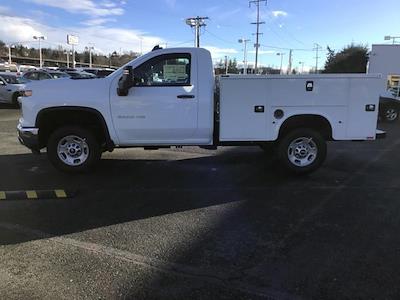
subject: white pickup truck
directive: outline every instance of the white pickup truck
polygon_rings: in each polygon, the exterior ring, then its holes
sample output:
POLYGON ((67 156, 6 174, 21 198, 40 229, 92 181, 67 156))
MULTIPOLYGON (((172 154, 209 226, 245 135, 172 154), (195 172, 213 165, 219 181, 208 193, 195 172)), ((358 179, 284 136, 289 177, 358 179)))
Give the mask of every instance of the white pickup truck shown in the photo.
POLYGON ((190 145, 213 149, 217 146, 234 145, 257 145, 263 148, 272 147, 285 168, 298 173, 315 171, 324 161, 327 150, 326 141, 355 140, 375 140, 377 136, 377 122, 379 94, 384 90, 385 84, 380 75, 305 75, 283 76, 225 75, 214 78, 211 55, 207 50, 199 48, 170 48, 155 50, 134 60, 105 78, 82 80, 63 79, 51 81, 32 83, 19 99, 22 105, 22 115, 18 125, 19 140, 35 153, 46 147, 48 157, 55 167, 64 171, 83 171, 94 165, 100 158, 103 151, 111 151, 115 148, 140 147, 147 149, 190 145))

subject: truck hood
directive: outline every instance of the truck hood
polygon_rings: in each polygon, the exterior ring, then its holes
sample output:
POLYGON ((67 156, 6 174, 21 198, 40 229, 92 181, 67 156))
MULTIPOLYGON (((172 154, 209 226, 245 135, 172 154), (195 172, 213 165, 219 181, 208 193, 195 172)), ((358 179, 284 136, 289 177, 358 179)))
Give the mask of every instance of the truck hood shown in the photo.
POLYGON ((51 107, 52 106, 61 106, 71 105, 82 106, 82 104, 88 104, 89 106, 100 101, 108 100, 109 96, 109 89, 110 79, 106 78, 86 79, 81 79, 75 80, 67 78, 63 79, 45 80, 26 83, 26 88, 32 90, 32 95, 29 100, 51 107))

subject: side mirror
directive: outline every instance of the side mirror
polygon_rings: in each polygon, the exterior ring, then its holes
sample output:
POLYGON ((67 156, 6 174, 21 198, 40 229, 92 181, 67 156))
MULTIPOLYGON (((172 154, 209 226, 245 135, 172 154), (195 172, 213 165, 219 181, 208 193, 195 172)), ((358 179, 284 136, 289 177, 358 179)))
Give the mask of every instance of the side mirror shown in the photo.
POLYGON ((133 70, 132 66, 126 66, 123 71, 123 75, 118 84, 117 92, 118 96, 127 96, 129 92, 129 89, 134 86, 133 70))
POLYGON ((4 81, 0 80, 0 85, 4 85, 2 86, 6 85, 4 81))

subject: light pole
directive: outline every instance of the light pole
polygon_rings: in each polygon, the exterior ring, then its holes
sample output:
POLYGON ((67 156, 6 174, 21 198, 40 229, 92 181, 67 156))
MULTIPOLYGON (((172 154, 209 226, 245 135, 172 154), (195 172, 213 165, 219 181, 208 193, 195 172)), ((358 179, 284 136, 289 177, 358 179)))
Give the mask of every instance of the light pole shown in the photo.
POLYGON ((66 54, 67 62, 67 68, 71 67, 70 66, 69 56, 73 54, 72 53, 70 50, 64 50, 64 54, 66 54))
POLYGON ((301 66, 301 74, 303 74, 304 68, 304 63, 306 62, 299 62, 299 63, 301 66))
POLYGON ((144 55, 143 54, 143 37, 141 36, 139 37, 140 41, 140 56, 144 55))
POLYGON ((8 46, 8 52, 9 60, 8 62, 10 66, 12 63, 12 56, 11 49, 16 47, 14 46, 16 45, 10 44, 8 46))
POLYGON ((88 46, 84 48, 86 49, 85 50, 89 51, 89 68, 92 68, 92 52, 90 51, 94 50, 94 47, 92 46, 88 46))
POLYGON ((277 55, 281 57, 280 68, 280 74, 282 74, 283 60, 283 58, 286 53, 280 52, 275 55, 277 55))
POLYGON ((396 39, 400 39, 400 36, 386 36, 385 35, 384 40, 388 41, 389 40, 393 40, 393 44, 397 43, 396 42, 396 39))
POLYGON ((251 41, 250 39, 249 39, 242 38, 238 40, 239 43, 243 43, 244 45, 244 58, 243 62, 244 66, 243 74, 247 74, 247 43, 251 41))
POLYGON ((33 36, 33 39, 38 40, 39 44, 39 63, 41 69, 43 66, 42 57, 41 44, 41 40, 45 40, 45 36, 33 36))

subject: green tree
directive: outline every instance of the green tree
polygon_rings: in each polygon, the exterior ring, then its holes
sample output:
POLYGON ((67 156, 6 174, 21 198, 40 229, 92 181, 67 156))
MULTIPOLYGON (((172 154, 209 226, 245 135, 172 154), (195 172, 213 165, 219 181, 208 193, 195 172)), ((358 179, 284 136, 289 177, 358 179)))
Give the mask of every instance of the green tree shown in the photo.
POLYGON ((321 72, 326 73, 366 73, 367 64, 369 55, 369 51, 367 46, 361 45, 357 45, 351 44, 342 49, 340 52, 336 53, 329 46, 327 49, 328 51, 327 60, 325 64, 325 69, 321 72))
POLYGON ((231 58, 228 63, 228 73, 231 74, 237 74, 239 73, 239 69, 237 67, 237 61, 235 57, 232 61, 231 58))

